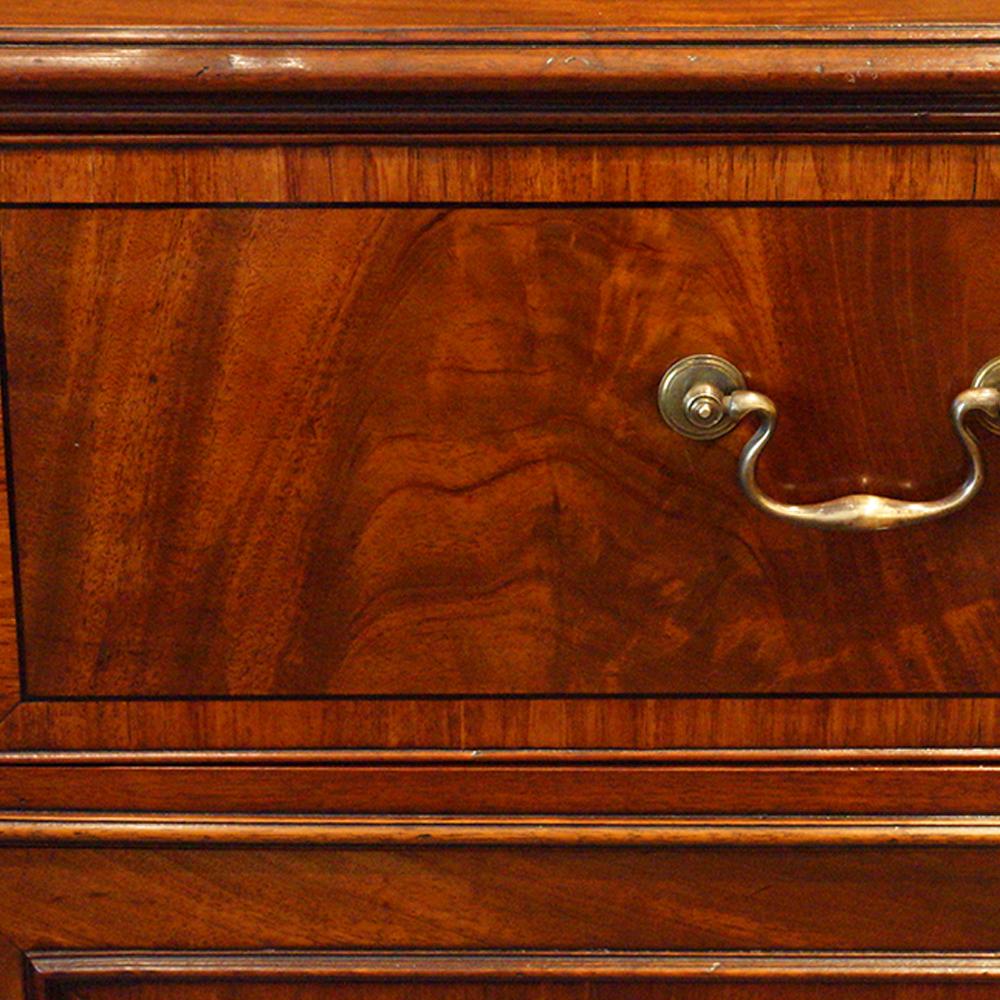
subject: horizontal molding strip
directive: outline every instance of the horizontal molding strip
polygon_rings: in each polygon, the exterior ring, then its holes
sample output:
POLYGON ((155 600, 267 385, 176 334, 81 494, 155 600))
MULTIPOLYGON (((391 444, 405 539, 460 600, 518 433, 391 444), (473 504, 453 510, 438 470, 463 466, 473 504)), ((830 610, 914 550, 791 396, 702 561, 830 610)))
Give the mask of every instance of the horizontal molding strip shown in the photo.
POLYGON ((848 135, 855 141, 933 136, 954 139, 1000 136, 1000 28, 987 26, 907 32, 830 30, 684 33, 605 32, 593 37, 542 31, 397 33, 386 40, 366 34, 198 31, 45 33, 0 30, 0 135, 22 138, 79 135, 148 143, 174 136, 214 143, 242 135, 286 136, 288 141, 432 142, 575 136, 601 141, 684 138, 715 142, 735 138, 788 142, 848 135))
POLYGON ((127 767, 131 766, 186 767, 198 766, 231 767, 289 766, 294 767, 447 767, 576 766, 625 767, 714 767, 718 766, 783 767, 935 766, 960 765, 984 766, 1000 764, 1000 748, 857 747, 853 748, 705 748, 648 750, 626 749, 368 749, 208 750, 24 750, 0 751, 0 767, 34 766, 127 767))
POLYGON ((315 979, 370 980, 460 979, 507 979, 802 980, 824 979, 905 980, 1000 979, 1000 953, 804 952, 485 952, 481 951, 397 952, 31 952, 26 957, 31 972, 45 984, 93 979, 134 980, 149 978, 174 981, 237 978, 241 980, 315 979))
POLYGON ((968 759, 822 758, 741 755, 634 755, 539 755, 510 753, 475 761, 466 754, 265 754, 242 754, 84 754, 81 762, 72 754, 5 754, 0 763, 0 812, 138 814, 184 812, 209 815, 351 816, 494 815, 630 816, 639 813, 660 816, 989 815, 1000 812, 1000 764, 972 754, 968 759))
POLYGON ((806 817, 762 818, 712 817, 659 819, 651 817, 477 817, 473 816, 365 817, 297 817, 163 814, 0 813, 0 845, 73 845, 308 846, 435 847, 439 846, 632 847, 1000 847, 1000 817, 806 817))
POLYGON ((379 26, 376 22, 360 27, 178 24, 63 26, 0 26, 0 44, 91 45, 317 45, 430 44, 446 47, 465 45, 517 45, 555 43, 626 45, 641 43, 662 45, 685 44, 834 44, 840 42, 874 45, 893 44, 944 44, 1000 41, 1000 25, 995 21, 937 22, 916 20, 911 23, 862 23, 794 24, 659 24, 587 25, 555 24, 379 26))
POLYGON ((490 44, 326 45, 188 45, 0 44, 0 91, 10 94, 65 92, 111 94, 199 93, 342 94, 581 94, 597 104, 607 94, 777 93, 812 94, 994 94, 1000 84, 1000 40, 940 44, 923 42, 864 45, 859 38, 853 44, 817 42, 740 45, 735 43, 667 44, 490 44))

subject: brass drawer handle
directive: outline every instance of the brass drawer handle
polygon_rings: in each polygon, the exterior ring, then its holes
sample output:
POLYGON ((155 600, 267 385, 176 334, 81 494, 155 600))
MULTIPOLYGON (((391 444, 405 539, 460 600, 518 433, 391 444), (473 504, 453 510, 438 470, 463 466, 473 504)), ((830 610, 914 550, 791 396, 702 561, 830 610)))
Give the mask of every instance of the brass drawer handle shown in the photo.
POLYGON ((822 502, 798 505, 781 503, 764 494, 755 479, 758 460, 774 430, 777 418, 776 406, 768 396, 747 389, 743 374, 728 361, 713 355, 693 355, 676 362, 664 375, 659 386, 659 409, 664 420, 671 428, 687 437, 705 440, 724 436, 749 414, 759 415, 760 424, 743 449, 738 466, 739 481, 747 498, 760 510, 782 519, 807 526, 854 531, 877 531, 925 522, 959 511, 975 497, 984 484, 985 472, 979 444, 965 423, 969 414, 979 412, 990 431, 1000 434, 1000 356, 981 368, 970 388, 958 394, 952 402, 951 415, 955 430, 969 456, 969 471, 963 483, 953 493, 936 500, 911 502, 889 497, 864 494, 848 495, 822 502))

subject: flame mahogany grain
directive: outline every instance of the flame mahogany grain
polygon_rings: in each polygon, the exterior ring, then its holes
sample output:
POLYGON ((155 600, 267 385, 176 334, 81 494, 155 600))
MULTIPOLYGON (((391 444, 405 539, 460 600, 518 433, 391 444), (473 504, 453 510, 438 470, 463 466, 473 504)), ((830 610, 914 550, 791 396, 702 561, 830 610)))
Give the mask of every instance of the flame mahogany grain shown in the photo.
POLYGON ((756 847, 733 837, 727 845, 686 847, 602 846, 389 846, 311 847, 143 846, 9 847, 0 852, 0 877, 15 890, 0 894, 0 923, 6 936, 24 950, 127 950, 381 949, 405 951, 428 949, 759 951, 998 952, 1000 905, 997 846, 916 846, 756 847))
POLYGON ((988 488, 955 520, 882 537, 817 535, 765 519, 735 487, 735 459, 749 429, 710 446, 682 440, 661 425, 654 402, 659 374, 683 353, 722 352, 778 402, 782 423, 762 465, 766 489, 789 502, 862 489, 923 498, 948 491, 964 472, 946 407, 983 361, 1000 353, 1000 36, 995 0, 732 0, 500 0, 499 4, 393 0, 38 1, 0 12, 0 293, 12 530, 0 522, 0 995, 5 1000, 914 1000, 996 1000, 1000 995, 1000 627, 1000 442, 987 440, 988 488))
POLYGON ((715 208, 33 210, 6 214, 3 224, 7 343, 27 687, 32 697, 778 693, 994 693, 997 689, 1000 525, 996 476, 967 513, 924 529, 855 537, 798 530, 764 518, 741 499, 734 475, 741 434, 712 446, 683 440, 662 426, 653 402, 657 378, 674 358, 704 350, 728 356, 779 403, 783 425, 763 463, 766 489, 791 503, 864 490, 918 499, 945 493, 964 471, 947 415, 948 400, 996 350, 998 211, 990 207, 771 207, 715 208))

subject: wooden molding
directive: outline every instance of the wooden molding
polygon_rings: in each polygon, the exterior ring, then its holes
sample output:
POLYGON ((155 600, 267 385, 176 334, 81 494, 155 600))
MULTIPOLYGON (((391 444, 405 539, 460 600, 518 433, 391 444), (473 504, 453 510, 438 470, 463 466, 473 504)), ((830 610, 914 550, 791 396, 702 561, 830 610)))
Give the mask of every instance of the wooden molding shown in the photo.
POLYGON ((774 38, 773 44, 745 43, 737 34, 719 42, 645 44, 641 43, 540 44, 529 34, 505 43, 484 42, 481 35, 456 34, 449 43, 337 45, 288 44, 282 39, 259 45, 185 44, 182 33, 176 41, 158 45, 26 43, 0 39, 0 89, 8 94, 59 91, 67 93, 280 94, 463 94, 586 94, 592 99, 611 94, 769 93, 882 94, 990 94, 1000 78, 1000 44, 994 41, 952 42, 961 52, 933 41, 885 42, 865 47, 863 37, 847 43, 774 38))
POLYGON ((725 748, 609 749, 545 748, 507 749, 501 748, 467 749, 434 748, 396 749, 361 748, 357 749, 107 750, 0 750, 0 767, 37 766, 155 766, 162 767, 221 766, 370 767, 424 767, 455 766, 480 768, 518 766, 627 766, 664 767, 681 765, 707 767, 730 765, 814 766, 851 767, 890 764, 896 766, 966 764, 981 766, 1000 764, 1000 747, 854 747, 832 748, 791 747, 787 748, 725 748))
POLYGON ((199 30, 1 30, 0 40, 0 134, 17 137, 81 135, 154 142, 182 134, 189 143, 250 134, 319 140, 440 142, 577 137, 582 140, 793 141, 835 136, 852 140, 991 137, 1000 133, 1000 31, 986 25, 949 28, 839 30, 775 29, 660 31, 457 30, 432 32, 247 32, 199 30))
MULTIPOLYGON (((23 24, 11 24, 8 16, 0 26, 0 44, 63 46, 79 45, 148 47, 172 45, 199 46, 349 46, 366 45, 507 46, 549 44, 597 45, 614 44, 675 45, 681 44, 748 45, 763 43, 774 45, 858 43, 908 45, 952 43, 981 44, 1000 42, 1000 26, 995 20, 958 18, 950 7, 948 17, 937 20, 923 16, 915 20, 838 18, 797 22, 766 21, 758 4, 756 16, 729 22, 721 9, 708 13, 689 6, 695 20, 660 22, 649 19, 636 20, 634 4, 625 23, 595 23, 589 17, 584 24, 572 17, 555 24, 552 18, 527 24, 523 18, 489 24, 474 24, 475 13, 468 7, 447 7, 440 23, 410 24, 373 21, 370 5, 363 16, 352 24, 345 20, 331 24, 329 4, 321 9, 326 16, 312 24, 230 23, 109 23, 107 19, 91 24, 44 23, 42 18, 27 16, 23 24)), ((650 7, 659 15, 665 11, 662 3, 650 7)))
POLYGON ((497 815, 621 816, 640 811, 658 816, 769 815, 924 815, 992 814, 997 811, 998 754, 990 750, 666 750, 662 751, 528 750, 442 750, 57 752, 0 752, 0 811, 140 813, 172 813, 181 810, 198 814, 261 813, 279 815, 463 816, 471 813, 497 815))
POLYGON ((460 846, 739 847, 861 847, 1000 846, 1000 817, 862 817, 846 819, 829 817, 746 818, 734 817, 666 818, 644 817, 596 818, 581 817, 431 816, 409 817, 253 817, 242 815, 0 813, 0 845, 148 845, 349 846, 460 846))
POLYGON ((460 979, 558 979, 736 980, 931 980, 1000 979, 1000 955, 993 953, 810 952, 613 952, 400 951, 316 952, 36 952, 26 955, 29 971, 39 986, 91 980, 134 980, 146 978, 173 981, 237 978, 244 981, 294 979, 379 980, 460 979))

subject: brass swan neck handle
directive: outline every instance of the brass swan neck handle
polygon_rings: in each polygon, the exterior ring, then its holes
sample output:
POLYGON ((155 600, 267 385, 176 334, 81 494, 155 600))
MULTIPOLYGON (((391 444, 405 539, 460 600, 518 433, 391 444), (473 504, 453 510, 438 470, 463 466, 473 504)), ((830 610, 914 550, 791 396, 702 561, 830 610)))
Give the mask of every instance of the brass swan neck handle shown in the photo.
POLYGON ((746 388, 742 373, 726 360, 712 355, 693 355, 674 364, 662 378, 659 391, 660 412, 667 424, 685 436, 704 440, 723 436, 751 413, 761 421, 740 455, 737 474, 744 493, 753 505, 770 515, 804 526, 851 531, 877 531, 922 523, 952 514, 964 508, 980 491, 986 478, 980 446, 967 424, 970 414, 979 413, 988 429, 1000 434, 1000 357, 981 368, 970 388, 956 395, 951 407, 952 422, 969 458, 968 473, 960 486, 945 497, 927 501, 910 501, 868 494, 853 494, 811 504, 784 504, 764 494, 757 481, 756 472, 761 453, 772 436, 777 418, 776 404, 767 396, 746 388))

